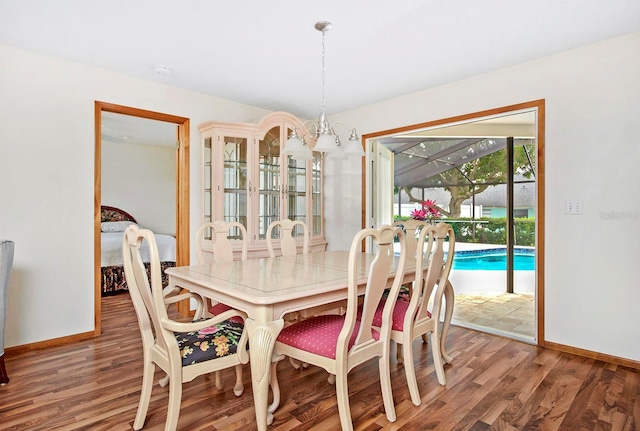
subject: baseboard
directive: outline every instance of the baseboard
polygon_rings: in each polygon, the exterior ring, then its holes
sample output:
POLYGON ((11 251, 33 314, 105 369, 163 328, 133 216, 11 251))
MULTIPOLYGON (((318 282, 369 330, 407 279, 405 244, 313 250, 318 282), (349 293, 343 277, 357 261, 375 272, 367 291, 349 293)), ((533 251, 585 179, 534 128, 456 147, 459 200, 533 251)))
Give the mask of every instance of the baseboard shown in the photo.
POLYGON ((17 354, 41 349, 51 347, 65 345, 92 338, 96 336, 94 330, 89 332, 81 333, 63 337, 40 341, 33 343, 5 348, 5 353, 10 354, 17 354))
POLYGON ((578 348, 551 342, 544 342, 544 347, 553 350, 559 351, 606 362, 635 369, 640 370, 640 362, 615 356, 578 348))
MULTIPOLYGON (((549 349, 577 355, 635 369, 640 370, 640 361, 637 361, 574 347, 546 341, 543 347, 549 349)), ((44 348, 70 344, 83 340, 95 337, 95 332, 85 332, 68 336, 17 346, 9 347, 5 348, 5 353, 12 354, 16 354, 40 349, 44 348)))
MULTIPOLYGON (((546 341, 538 345, 540 347, 580 356, 630 368, 640 370, 640 361, 636 361, 611 355, 601 353, 556 343, 546 341)), ((451 325, 486 333, 492 335, 532 344, 536 344, 533 339, 520 338, 514 334, 485 327, 471 324, 462 321, 458 322, 454 318, 451 325)))

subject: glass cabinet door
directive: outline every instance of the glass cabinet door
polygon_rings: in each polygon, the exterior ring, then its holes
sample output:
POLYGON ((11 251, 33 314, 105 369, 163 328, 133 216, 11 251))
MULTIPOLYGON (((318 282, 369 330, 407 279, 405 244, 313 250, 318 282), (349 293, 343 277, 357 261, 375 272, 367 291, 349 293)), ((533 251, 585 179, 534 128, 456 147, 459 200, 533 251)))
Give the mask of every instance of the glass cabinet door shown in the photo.
POLYGON ((281 192, 280 157, 280 127, 278 126, 269 130, 263 139, 259 141, 258 146, 259 181, 258 194, 259 203, 258 218, 258 238, 262 240, 266 238, 266 231, 270 223, 281 219, 281 201, 280 196, 281 192))
MULTIPOLYGON (((309 162, 302 160, 295 160, 289 156, 286 162, 286 178, 284 198, 285 212, 284 217, 295 221, 298 220, 304 222, 311 232, 310 220, 308 217, 310 209, 308 197, 309 175, 309 162)), ((304 232, 298 225, 293 232, 293 236, 302 236, 304 232)), ((289 136, 293 132, 291 128, 287 127, 285 136, 289 136)))
POLYGON ((248 139, 245 137, 236 137, 223 135, 223 176, 222 180, 223 188, 223 219, 228 222, 240 222, 248 230, 248 224, 249 200, 248 194, 251 186, 248 176, 247 164, 248 148, 248 139))
POLYGON ((323 199, 322 192, 323 188, 322 179, 322 164, 323 162, 319 153, 313 153, 313 159, 311 163, 311 190, 312 224, 309 228, 312 236, 319 236, 323 235, 322 226, 322 211, 323 199))
MULTIPOLYGON (((299 220, 307 224, 307 162, 303 160, 295 160, 287 156, 287 179, 285 199, 286 199, 287 217, 292 220, 299 220)), ((294 231, 294 236, 298 233, 294 231)))
POLYGON ((203 159, 204 167, 203 177, 204 223, 212 222, 212 201, 213 197, 212 178, 212 137, 208 137, 204 139, 203 146, 203 159))

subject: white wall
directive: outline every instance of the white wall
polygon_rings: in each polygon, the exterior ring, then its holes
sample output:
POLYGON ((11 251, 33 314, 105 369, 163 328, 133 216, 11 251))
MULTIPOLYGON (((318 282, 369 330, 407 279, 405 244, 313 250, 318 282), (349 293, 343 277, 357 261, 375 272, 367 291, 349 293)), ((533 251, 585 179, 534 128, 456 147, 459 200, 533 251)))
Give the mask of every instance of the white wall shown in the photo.
POLYGON ((102 172, 101 197, 101 204, 123 209, 134 217, 140 226, 150 229, 156 233, 163 233, 175 236, 176 226, 176 149, 169 147, 142 145, 134 145, 123 143, 115 143, 103 140, 101 152, 102 172))
MULTIPOLYGON (((640 111, 640 32, 589 46, 343 113, 337 117, 364 134, 540 99, 546 99, 545 152, 546 199, 545 204, 545 328, 547 341, 640 361, 640 287, 638 263, 640 256, 640 145, 637 138, 640 111), (565 200, 583 200, 584 215, 565 215, 565 200)), ((327 204, 327 224, 343 227, 343 231, 331 231, 328 239, 333 248, 347 247, 350 233, 359 228, 360 201, 352 197, 360 192, 359 172, 350 170, 341 176, 339 172, 328 177, 327 189, 333 194, 327 204), (344 213, 351 217, 338 215, 336 206, 344 213)))
POLYGON ((15 262, 9 292, 5 340, 8 347, 92 331, 94 327, 93 245, 94 155, 94 104, 96 100, 190 118, 191 164, 191 231, 201 223, 200 170, 201 153, 197 126, 206 121, 254 121, 266 115, 267 111, 221 99, 125 76, 100 69, 79 65, 7 46, 0 45, 0 198, 0 238, 15 240, 15 262))
MULTIPOLYGON (((545 323, 548 341, 640 361, 640 314, 636 311, 640 300, 637 265, 640 247, 640 198, 636 186, 640 181, 640 149, 636 137, 640 92, 640 33, 627 36, 398 98, 334 116, 357 127, 360 133, 369 133, 544 98, 546 102, 546 224, 545 323), (564 215, 564 200, 583 200, 583 216, 564 215), (612 206, 602 207, 605 195, 612 206)), ((191 118, 191 229, 200 224, 200 150, 197 125, 209 120, 252 121, 262 117, 267 111, 79 65, 0 45, 0 237, 16 240, 15 272, 10 286, 6 341, 9 347, 93 330, 93 102, 98 100, 191 118)), ((361 160, 349 160, 326 168, 325 213, 330 249, 347 248, 361 221, 361 160)))

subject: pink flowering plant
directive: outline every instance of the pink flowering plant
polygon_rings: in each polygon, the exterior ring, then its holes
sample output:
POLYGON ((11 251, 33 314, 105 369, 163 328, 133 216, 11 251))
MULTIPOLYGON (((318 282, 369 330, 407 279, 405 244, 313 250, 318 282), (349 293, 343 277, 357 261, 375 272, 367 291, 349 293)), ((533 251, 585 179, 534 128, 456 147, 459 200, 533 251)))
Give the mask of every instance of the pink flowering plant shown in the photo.
POLYGON ((441 216, 438 208, 436 204, 435 200, 428 199, 420 203, 420 208, 413 210, 410 215, 413 219, 422 221, 438 219, 441 216))

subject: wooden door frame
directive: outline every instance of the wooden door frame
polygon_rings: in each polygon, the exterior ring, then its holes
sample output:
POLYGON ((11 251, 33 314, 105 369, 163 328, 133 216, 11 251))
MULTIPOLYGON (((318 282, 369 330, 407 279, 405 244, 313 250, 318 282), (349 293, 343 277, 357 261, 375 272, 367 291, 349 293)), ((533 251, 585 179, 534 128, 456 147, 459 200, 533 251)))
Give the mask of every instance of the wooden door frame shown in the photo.
MULTIPOLYGON (((535 109, 537 113, 536 124, 537 139, 536 146, 537 150, 536 169, 536 274, 536 312, 537 322, 536 345, 544 347, 546 343, 545 339, 544 310, 545 298, 544 279, 545 269, 544 265, 545 259, 545 163, 544 155, 545 141, 545 99, 541 99, 533 101, 452 117, 366 134, 361 137, 366 146, 367 140, 382 136, 403 133, 416 129, 433 127, 452 123, 467 122, 481 118, 510 113, 516 111, 531 109, 535 109)), ((367 226, 366 213, 367 204, 366 183, 366 158, 362 159, 362 187, 361 191, 362 203, 361 223, 363 228, 367 226)))
MULTIPOLYGON (((103 112, 108 112, 167 122, 176 124, 178 130, 177 135, 178 143, 176 151, 176 265, 188 265, 190 260, 189 233, 189 177, 190 165, 189 161, 190 145, 190 124, 188 118, 98 101, 95 101, 94 109, 95 113, 95 131, 94 203, 94 336, 101 335, 101 259, 100 236, 101 210, 101 167, 102 163, 101 150, 101 120, 103 112)), ((189 304, 179 304, 179 311, 183 314, 188 313, 189 304)))

